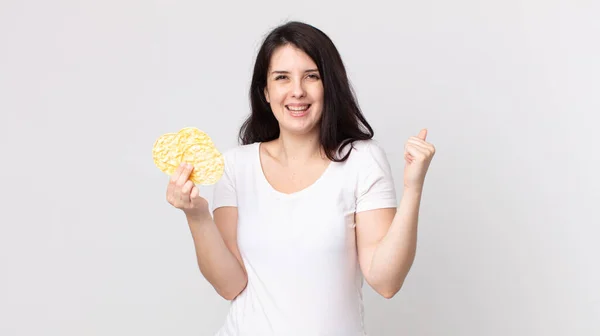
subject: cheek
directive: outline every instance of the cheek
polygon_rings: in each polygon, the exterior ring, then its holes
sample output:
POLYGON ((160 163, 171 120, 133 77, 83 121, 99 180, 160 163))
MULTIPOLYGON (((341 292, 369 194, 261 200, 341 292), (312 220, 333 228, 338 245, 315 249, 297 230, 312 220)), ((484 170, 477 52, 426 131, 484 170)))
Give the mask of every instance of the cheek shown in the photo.
POLYGON ((322 88, 320 87, 314 88, 311 95, 314 98, 312 99, 319 101, 322 105, 324 94, 324 92, 322 88))
POLYGON ((272 102, 278 105, 283 104, 283 103, 285 100, 285 93, 282 92, 282 90, 279 90, 275 89, 271 94, 272 102))
POLYGON ((318 109, 319 113, 321 113, 324 106, 324 103, 323 96, 317 96, 313 99, 315 100, 314 103, 316 103, 318 105, 318 109))

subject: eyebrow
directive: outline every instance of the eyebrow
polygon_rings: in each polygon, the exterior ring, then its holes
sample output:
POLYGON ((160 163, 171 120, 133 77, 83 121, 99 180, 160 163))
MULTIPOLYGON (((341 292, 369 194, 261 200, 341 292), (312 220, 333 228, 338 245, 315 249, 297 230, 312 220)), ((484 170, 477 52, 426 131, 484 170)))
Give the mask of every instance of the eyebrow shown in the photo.
MULTIPOLYGON (((285 74, 289 73, 289 71, 277 70, 273 71, 272 70, 271 74, 285 74)), ((312 72, 318 72, 318 69, 309 69, 305 71, 305 73, 312 72)))

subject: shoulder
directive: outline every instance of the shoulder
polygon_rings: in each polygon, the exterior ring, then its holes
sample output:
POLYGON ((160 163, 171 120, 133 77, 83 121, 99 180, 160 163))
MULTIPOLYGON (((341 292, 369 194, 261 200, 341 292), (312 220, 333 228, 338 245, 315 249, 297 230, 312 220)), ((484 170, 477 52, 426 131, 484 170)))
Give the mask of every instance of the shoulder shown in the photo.
POLYGON ((243 164, 247 166, 249 162, 252 162, 253 157, 252 155, 256 149, 257 144, 250 144, 248 145, 238 145, 222 150, 221 153, 223 160, 224 169, 222 177, 217 183, 216 195, 220 197, 226 197, 222 195, 226 192, 232 192, 239 183, 243 183, 247 177, 248 169, 240 169, 243 164))
POLYGON ((376 140, 369 140, 355 141, 348 160, 352 165, 351 173, 355 174, 356 182, 355 186, 356 204, 356 212, 396 206, 396 199, 394 177, 384 146, 376 140))
POLYGON ((353 142, 354 151, 358 153, 364 153, 361 155, 372 155, 373 152, 379 152, 383 151, 383 147, 377 140, 373 139, 368 139, 370 140, 358 140, 353 142))
POLYGON ((225 174, 232 180, 237 180, 246 178, 247 174, 251 174, 250 169, 247 169, 256 158, 258 149, 259 143, 251 143, 253 144, 242 145, 238 145, 222 150, 221 152, 223 159, 225 174))
POLYGON ((349 162, 361 165, 382 164, 387 164, 387 154, 384 148, 378 141, 373 139, 363 140, 354 141, 351 146, 349 144, 344 150, 344 154, 348 150, 352 150, 348 158, 349 162))
POLYGON ((252 143, 254 144, 242 145, 237 145, 233 147, 228 148, 222 151, 222 155, 227 163, 231 165, 235 164, 238 160, 243 162, 246 159, 250 157, 254 154, 256 150, 256 146, 258 146, 258 143, 252 143))

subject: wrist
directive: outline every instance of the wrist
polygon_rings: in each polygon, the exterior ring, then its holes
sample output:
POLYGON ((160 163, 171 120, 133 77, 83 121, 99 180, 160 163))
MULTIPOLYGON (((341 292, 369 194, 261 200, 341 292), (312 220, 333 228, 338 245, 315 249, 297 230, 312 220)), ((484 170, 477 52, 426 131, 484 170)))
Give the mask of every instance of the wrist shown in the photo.
POLYGON ((410 186, 404 185, 403 193, 404 195, 409 194, 411 194, 419 196, 422 194, 423 190, 423 185, 414 186, 410 186))

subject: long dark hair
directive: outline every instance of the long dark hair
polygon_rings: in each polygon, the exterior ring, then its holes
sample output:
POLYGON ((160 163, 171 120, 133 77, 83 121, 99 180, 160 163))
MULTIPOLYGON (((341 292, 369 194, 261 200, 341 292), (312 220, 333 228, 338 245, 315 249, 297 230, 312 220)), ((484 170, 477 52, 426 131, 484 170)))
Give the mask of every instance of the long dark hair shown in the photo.
POLYGON ((290 44, 306 53, 317 65, 324 86, 324 103, 320 125, 319 141, 325 153, 330 160, 338 162, 345 161, 352 151, 348 151, 339 159, 335 153, 354 141, 371 139, 374 135, 374 131, 362 114, 353 90, 348 80, 347 73, 340 55, 337 49, 330 38, 320 30, 308 24, 296 21, 292 21, 277 27, 266 36, 256 58, 249 92, 251 107, 251 113, 241 126, 239 133, 239 139, 242 145, 273 140, 279 137, 279 126, 264 95, 264 89, 267 84, 267 73, 273 52, 279 47, 290 44))

